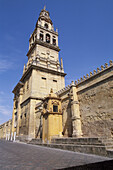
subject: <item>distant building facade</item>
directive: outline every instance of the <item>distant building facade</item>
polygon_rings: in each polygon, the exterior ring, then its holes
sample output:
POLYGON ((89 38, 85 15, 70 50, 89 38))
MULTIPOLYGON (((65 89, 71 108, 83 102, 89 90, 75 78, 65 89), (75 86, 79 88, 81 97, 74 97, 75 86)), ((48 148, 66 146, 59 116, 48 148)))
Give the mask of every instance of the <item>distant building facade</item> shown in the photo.
POLYGON ((49 12, 44 8, 42 10, 36 23, 36 26, 29 40, 29 50, 27 54, 28 60, 27 65, 24 65, 23 74, 20 80, 17 84, 13 90, 14 96, 14 101, 12 119, 5 123, 0 126, 0 138, 4 138, 13 140, 15 137, 21 140, 30 140, 33 138, 41 138, 45 142, 50 142, 51 138, 58 137, 102 137, 106 136, 111 137, 113 134, 113 62, 111 61, 100 68, 91 72, 79 80, 74 82, 72 81, 69 86, 65 87, 65 75, 64 71, 62 57, 59 63, 59 52, 60 50, 58 44, 58 32, 54 30, 53 24, 50 18, 49 12))

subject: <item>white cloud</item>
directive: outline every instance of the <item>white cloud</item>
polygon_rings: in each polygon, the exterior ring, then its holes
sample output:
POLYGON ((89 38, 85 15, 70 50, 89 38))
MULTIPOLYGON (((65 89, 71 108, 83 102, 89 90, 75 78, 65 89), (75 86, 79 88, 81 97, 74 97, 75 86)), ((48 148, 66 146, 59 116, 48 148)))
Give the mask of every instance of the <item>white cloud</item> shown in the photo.
POLYGON ((0 114, 5 115, 11 115, 12 113, 12 108, 10 106, 6 106, 0 105, 0 114))
POLYGON ((0 71, 5 71, 11 68, 13 64, 13 62, 3 59, 0 59, 0 71))
POLYGON ((0 91, 0 95, 4 95, 4 92, 2 91, 0 91))

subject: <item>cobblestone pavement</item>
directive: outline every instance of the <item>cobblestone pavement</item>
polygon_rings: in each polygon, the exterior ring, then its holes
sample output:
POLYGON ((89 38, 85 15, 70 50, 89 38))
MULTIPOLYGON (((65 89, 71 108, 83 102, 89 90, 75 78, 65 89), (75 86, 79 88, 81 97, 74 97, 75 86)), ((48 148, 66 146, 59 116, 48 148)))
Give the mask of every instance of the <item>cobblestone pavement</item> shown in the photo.
POLYGON ((44 170, 59 169, 63 168, 70 167, 92 163, 100 161, 109 160, 109 158, 102 157, 93 155, 84 154, 75 152, 67 151, 56 149, 43 147, 41 146, 24 144, 24 143, 9 142, 0 140, 0 170, 39 170, 37 169, 44 170))

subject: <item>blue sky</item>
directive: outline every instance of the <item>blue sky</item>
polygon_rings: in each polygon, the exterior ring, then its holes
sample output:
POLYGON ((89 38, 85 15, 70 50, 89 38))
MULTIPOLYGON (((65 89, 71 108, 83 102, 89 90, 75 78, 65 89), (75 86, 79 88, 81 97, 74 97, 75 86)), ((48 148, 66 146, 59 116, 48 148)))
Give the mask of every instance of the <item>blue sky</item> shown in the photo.
POLYGON ((17 82, 19 81, 22 75, 23 66, 27 61, 26 55, 28 50, 28 46, 29 36, 33 31, 40 12, 46 3, 46 7, 49 12, 55 28, 58 28, 59 32, 59 46, 61 50, 59 56, 63 58, 65 72, 67 73, 66 80, 66 85, 72 81, 84 76, 91 71, 102 65, 110 60, 113 60, 113 0, 31 0, 0 0, 0 124, 6 121, 12 117, 13 100, 13 96, 12 91, 17 82))

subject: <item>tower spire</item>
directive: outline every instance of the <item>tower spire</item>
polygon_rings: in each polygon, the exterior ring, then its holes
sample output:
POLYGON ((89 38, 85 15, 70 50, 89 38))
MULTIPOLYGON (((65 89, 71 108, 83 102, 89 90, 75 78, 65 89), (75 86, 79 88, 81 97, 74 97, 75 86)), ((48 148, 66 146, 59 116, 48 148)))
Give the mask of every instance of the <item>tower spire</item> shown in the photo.
POLYGON ((44 5, 44 10, 46 10, 46 5, 44 5))

